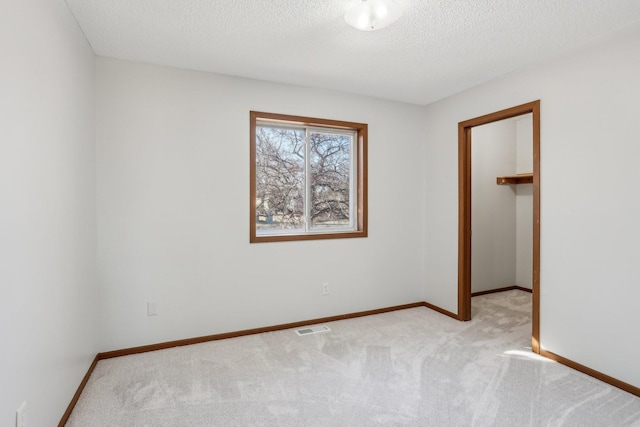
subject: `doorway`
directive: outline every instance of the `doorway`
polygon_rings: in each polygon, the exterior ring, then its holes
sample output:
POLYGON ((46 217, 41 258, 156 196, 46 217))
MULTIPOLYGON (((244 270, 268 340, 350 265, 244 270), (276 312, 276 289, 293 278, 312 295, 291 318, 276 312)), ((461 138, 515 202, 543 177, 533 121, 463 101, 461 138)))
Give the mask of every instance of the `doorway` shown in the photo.
POLYGON ((472 205, 471 192, 471 169, 472 165, 471 154, 472 128, 528 114, 532 116, 533 140, 533 174, 532 178, 533 190, 533 241, 532 256, 533 260, 532 271, 532 350, 536 353, 540 353, 539 332, 540 291, 539 286, 540 268, 540 100, 531 102, 458 123, 459 147, 459 226, 458 295, 458 320, 471 320, 471 216, 472 205))

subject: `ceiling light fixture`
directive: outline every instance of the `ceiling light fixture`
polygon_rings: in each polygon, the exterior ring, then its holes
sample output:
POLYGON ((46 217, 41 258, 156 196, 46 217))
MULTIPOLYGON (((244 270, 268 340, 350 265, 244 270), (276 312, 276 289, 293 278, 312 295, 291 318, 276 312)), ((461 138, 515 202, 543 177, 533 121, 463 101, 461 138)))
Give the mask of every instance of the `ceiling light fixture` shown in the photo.
POLYGON ((357 4, 350 8, 345 15, 345 21, 351 26, 359 30, 366 31, 372 31, 384 28, 396 21, 400 16, 402 12, 401 8, 394 0, 359 0, 357 4))

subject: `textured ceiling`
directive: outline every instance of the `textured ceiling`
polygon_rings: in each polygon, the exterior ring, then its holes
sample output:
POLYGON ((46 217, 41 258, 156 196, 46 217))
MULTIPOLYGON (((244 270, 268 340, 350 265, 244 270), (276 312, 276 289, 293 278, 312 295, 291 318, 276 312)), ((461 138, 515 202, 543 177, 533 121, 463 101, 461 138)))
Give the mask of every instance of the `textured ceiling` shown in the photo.
POLYGON ((176 67, 347 92, 423 105, 534 63, 553 58, 629 27, 640 26, 640 0, 395 0, 405 9, 401 18, 388 28, 373 32, 361 32, 350 27, 344 21, 345 10, 357 0, 65 0, 97 55, 176 67))

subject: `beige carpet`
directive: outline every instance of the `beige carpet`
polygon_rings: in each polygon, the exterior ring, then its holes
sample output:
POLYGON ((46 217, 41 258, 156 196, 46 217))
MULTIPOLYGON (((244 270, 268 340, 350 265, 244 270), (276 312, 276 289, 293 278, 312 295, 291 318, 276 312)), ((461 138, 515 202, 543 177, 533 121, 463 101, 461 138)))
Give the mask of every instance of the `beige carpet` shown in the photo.
POLYGON ((327 323, 332 332, 298 336, 292 329, 100 361, 89 381, 66 426, 88 427, 102 426, 446 426, 640 426, 640 398, 620 390, 559 364, 530 353, 531 315, 531 295, 515 290, 473 298, 473 321, 459 322, 425 308, 417 308, 355 319, 327 323))

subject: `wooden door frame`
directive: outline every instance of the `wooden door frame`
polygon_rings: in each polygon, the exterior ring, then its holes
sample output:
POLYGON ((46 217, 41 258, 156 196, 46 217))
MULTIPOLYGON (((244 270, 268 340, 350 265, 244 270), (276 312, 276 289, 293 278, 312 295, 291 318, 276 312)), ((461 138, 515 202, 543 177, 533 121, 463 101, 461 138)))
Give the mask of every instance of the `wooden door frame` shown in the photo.
POLYGON ((458 277, 458 320, 471 320, 471 132, 473 127, 479 126, 531 113, 533 122, 533 258, 532 303, 532 351, 540 353, 540 291, 539 287, 540 269, 540 100, 531 102, 458 123, 459 159, 459 182, 458 277))

